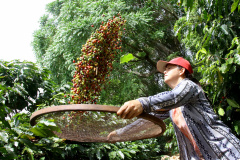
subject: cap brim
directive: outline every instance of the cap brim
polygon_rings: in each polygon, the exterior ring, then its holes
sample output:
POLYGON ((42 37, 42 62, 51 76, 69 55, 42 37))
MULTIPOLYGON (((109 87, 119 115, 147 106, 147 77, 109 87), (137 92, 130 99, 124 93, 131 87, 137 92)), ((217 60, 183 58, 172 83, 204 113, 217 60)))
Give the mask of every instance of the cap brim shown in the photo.
POLYGON ((157 63, 157 70, 162 73, 164 73, 166 65, 169 63, 166 61, 159 60, 157 63))

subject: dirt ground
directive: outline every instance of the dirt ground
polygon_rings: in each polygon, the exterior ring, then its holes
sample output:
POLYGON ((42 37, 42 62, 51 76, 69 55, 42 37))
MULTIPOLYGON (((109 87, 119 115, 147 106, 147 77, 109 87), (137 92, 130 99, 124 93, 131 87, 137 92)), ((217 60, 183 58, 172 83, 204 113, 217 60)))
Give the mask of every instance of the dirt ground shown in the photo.
POLYGON ((162 157, 161 160, 179 160, 179 155, 169 156, 166 155, 162 157))

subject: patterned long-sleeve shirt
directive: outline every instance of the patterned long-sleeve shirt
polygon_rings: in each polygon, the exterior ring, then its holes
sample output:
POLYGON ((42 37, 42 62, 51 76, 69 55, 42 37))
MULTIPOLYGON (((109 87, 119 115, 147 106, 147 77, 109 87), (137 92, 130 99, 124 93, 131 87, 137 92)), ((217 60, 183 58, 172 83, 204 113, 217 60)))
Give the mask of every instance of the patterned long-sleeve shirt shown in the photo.
POLYGON ((218 118, 207 99, 201 87, 196 84, 188 79, 183 79, 173 90, 160 93, 156 95, 148 97, 143 97, 138 99, 141 103, 145 113, 157 113, 162 110, 170 110, 165 114, 156 114, 159 118, 164 119, 170 117, 173 122, 174 127, 180 153, 180 160, 194 160, 200 159, 199 155, 196 151, 196 149, 193 145, 194 142, 200 151, 202 155, 205 160, 214 160, 218 159, 225 160, 235 160, 240 159, 240 141, 236 136, 232 134, 230 129, 221 121, 218 118), (181 115, 184 120, 183 124, 185 123, 189 133, 184 133, 182 126, 178 124, 182 120, 177 120, 173 112, 180 111, 181 115), (188 134, 192 135, 192 139, 185 135, 188 134))

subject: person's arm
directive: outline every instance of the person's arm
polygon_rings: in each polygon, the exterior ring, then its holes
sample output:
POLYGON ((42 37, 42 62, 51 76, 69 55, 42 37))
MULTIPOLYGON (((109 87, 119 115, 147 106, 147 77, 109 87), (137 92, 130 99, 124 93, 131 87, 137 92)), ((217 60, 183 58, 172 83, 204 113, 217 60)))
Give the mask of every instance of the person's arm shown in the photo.
MULTIPOLYGON (((132 123, 122 128, 120 128, 114 131, 110 132, 108 136, 107 135, 107 140, 111 140, 114 136, 115 139, 119 138, 124 135, 129 135, 136 134, 140 131, 147 130, 153 123, 141 118, 138 119, 132 123)), ((149 113, 149 114, 154 116, 162 120, 163 120, 169 117, 169 112, 164 112, 166 113, 149 113)))
POLYGON ((121 118, 130 119, 139 115, 143 112, 149 113, 152 112, 168 111, 174 108, 176 108, 190 102, 192 100, 198 95, 199 89, 198 91, 198 86, 193 82, 189 80, 184 80, 178 84, 173 90, 160 93, 156 95, 152 96, 139 98, 139 99, 126 102, 118 111, 117 113, 121 118))
POLYGON ((144 120, 140 118, 141 119, 138 119, 132 123, 122 128, 120 128, 114 131, 110 132, 108 136, 107 135, 107 140, 111 140, 114 136, 115 139, 119 137, 116 136, 120 136, 126 134, 124 135, 128 134, 129 135, 135 133, 138 128, 142 127, 146 127, 148 126, 144 125, 144 120))
POLYGON ((137 99, 141 104, 142 108, 143 106, 143 111, 147 113, 159 111, 166 111, 171 109, 176 108, 185 104, 189 102, 195 98, 197 96, 198 92, 197 85, 192 82, 189 80, 184 80, 178 84, 174 89, 170 91, 162 92, 156 95, 147 97, 144 97, 137 99))
MULTIPOLYGON (((141 128, 142 130, 149 127, 150 126, 146 125, 148 122, 149 121, 141 118, 138 119, 132 123, 124 127, 117 130, 116 131, 117 134, 121 134, 126 132, 127 130, 130 134, 130 132, 134 132, 138 129, 136 128, 141 128), (129 131, 130 130, 132 131, 129 131)), ((162 120, 164 120, 168 118, 169 118, 169 110, 168 112, 160 113, 149 113, 149 114, 158 118, 162 120)))

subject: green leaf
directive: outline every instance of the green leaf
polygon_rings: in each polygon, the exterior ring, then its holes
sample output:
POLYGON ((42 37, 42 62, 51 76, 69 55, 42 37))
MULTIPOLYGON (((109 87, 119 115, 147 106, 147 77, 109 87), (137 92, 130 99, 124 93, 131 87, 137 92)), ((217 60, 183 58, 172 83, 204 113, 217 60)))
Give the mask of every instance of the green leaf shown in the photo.
POLYGON ((230 107, 229 105, 226 110, 227 111, 231 111, 232 109, 231 105, 230 107))
POLYGON ((225 63, 220 66, 222 67, 219 67, 219 69, 222 73, 226 73, 228 70, 228 65, 225 63))
POLYGON ((9 122, 4 119, 3 120, 2 122, 5 126, 6 127, 10 129, 11 127, 9 123, 9 122))
POLYGON ((1 132, 0 133, 0 140, 6 143, 8 143, 8 136, 7 132, 3 131, 1 132))
POLYGON ((45 137, 47 136, 45 132, 41 129, 37 128, 33 128, 29 130, 34 133, 36 136, 45 137))
POLYGON ((96 155, 98 159, 101 159, 102 158, 101 151, 98 147, 96 155))
POLYGON ((105 148, 110 149, 112 148, 108 145, 104 145, 105 148))
POLYGON ((14 153, 14 149, 11 144, 8 144, 4 146, 4 147, 8 153, 7 157, 10 159, 14 159, 18 157, 17 156, 15 152, 14 153))
POLYGON ((232 40, 231 47, 230 46, 229 50, 233 48, 235 45, 239 46, 239 41, 238 37, 236 37, 232 40))
POLYGON ((224 25, 221 25, 221 28, 223 32, 227 35, 229 34, 228 27, 226 24, 222 24, 224 25))
POLYGON ((129 153, 136 154, 136 151, 131 149, 131 150, 128 151, 131 152, 129 153))
POLYGON ((128 53, 130 54, 124 55, 120 58, 120 63, 127 63, 131 60, 135 58, 131 53, 128 53))
POLYGON ((232 64, 234 62, 234 58, 228 58, 226 62, 228 63, 226 64, 232 64))
POLYGON ((19 121, 18 117, 19 116, 15 117, 15 127, 18 127, 19 125, 19 121))
MULTIPOLYGON (((37 150, 37 148, 34 144, 34 142, 33 144, 30 140, 26 139, 21 139, 23 138, 19 139, 19 143, 20 142, 26 146, 28 146, 28 147, 32 149, 30 150, 34 149, 32 150, 37 150)), ((30 151, 29 149, 28 151, 30 151)), ((31 152, 32 152, 32 151, 31 150, 31 152)))
POLYGON ((228 99, 227 97, 227 103, 231 106, 235 108, 240 108, 239 104, 235 101, 231 99, 228 99))
POLYGON ((36 135, 42 137, 48 137, 55 136, 55 133, 54 135, 53 131, 57 131, 60 132, 60 130, 56 125, 55 123, 50 121, 51 120, 41 120, 39 123, 29 130, 32 132, 36 135))
POLYGON ((222 83, 223 81, 223 77, 219 70, 217 70, 218 76, 219 81, 222 83))
POLYGON ((202 55, 200 57, 200 53, 203 53, 203 55, 207 54, 207 52, 205 48, 203 48, 199 50, 196 55, 196 59, 199 59, 197 60, 201 59, 202 55))
POLYGON ((123 155, 122 151, 117 151, 117 154, 120 155, 121 158, 124 159, 124 153, 123 155))
POLYGON ((235 73, 237 69, 238 68, 234 65, 233 65, 230 70, 231 73, 235 73))
POLYGON ((29 160, 34 160, 33 151, 33 150, 27 147, 26 146, 22 152, 22 154, 26 151, 28 155, 29 160))
POLYGON ((109 153, 109 156, 111 159, 115 159, 117 154, 116 151, 113 151, 109 153))
POLYGON ((124 151, 124 153, 127 157, 132 158, 132 156, 126 151, 124 151))
POLYGON ((193 4, 193 0, 187 0, 187 8, 191 10, 192 10, 193 4))
POLYGON ((234 2, 231 7, 231 13, 235 11, 238 6, 239 2, 239 0, 234 0, 234 2))
POLYGON ((234 121, 234 130, 238 133, 236 134, 240 134, 240 121, 234 121))
POLYGON ((57 126, 48 126, 48 128, 52 131, 62 132, 61 131, 61 129, 57 126))
POLYGON ((238 5, 238 12, 240 12, 240 5, 238 5))
POLYGON ((140 57, 145 57, 146 55, 146 53, 144 52, 139 52, 136 54, 140 57))
POLYGON ((235 54, 234 57, 235 58, 234 61, 236 64, 240 65, 240 55, 239 54, 235 54))
POLYGON ((224 116, 225 112, 223 108, 220 107, 218 110, 218 114, 221 116, 224 116))

